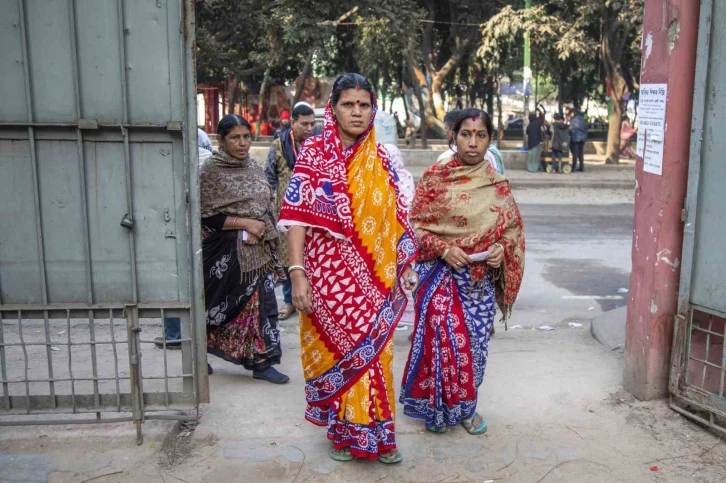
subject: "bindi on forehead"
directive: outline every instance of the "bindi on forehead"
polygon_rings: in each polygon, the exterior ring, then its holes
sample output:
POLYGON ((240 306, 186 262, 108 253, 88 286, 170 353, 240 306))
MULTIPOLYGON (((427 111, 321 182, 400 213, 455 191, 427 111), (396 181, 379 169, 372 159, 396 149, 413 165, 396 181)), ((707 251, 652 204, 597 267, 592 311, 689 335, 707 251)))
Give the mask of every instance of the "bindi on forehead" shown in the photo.
POLYGON ((487 132, 486 126, 484 120, 482 116, 477 115, 475 116, 467 117, 462 124, 462 128, 473 133, 482 132, 487 132))

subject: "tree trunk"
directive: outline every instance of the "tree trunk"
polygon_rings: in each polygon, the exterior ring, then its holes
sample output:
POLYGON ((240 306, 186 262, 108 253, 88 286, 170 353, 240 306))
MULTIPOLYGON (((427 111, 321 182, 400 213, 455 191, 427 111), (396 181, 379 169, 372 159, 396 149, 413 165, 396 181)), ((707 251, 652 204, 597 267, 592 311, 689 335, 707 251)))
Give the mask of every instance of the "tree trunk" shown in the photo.
POLYGON ((240 76, 236 73, 233 77, 232 81, 228 88, 226 96, 228 103, 227 110, 227 114, 234 114, 234 109, 236 102, 236 95, 238 90, 237 88, 239 84, 240 80, 240 76))
POLYGON ((312 60, 315 52, 314 48, 309 51, 300 79, 300 80, 295 93, 293 101, 293 106, 299 102, 304 88, 306 78, 310 75, 311 70, 312 66, 312 60))
POLYGON ((237 102, 237 93, 240 82, 247 77, 263 71, 262 66, 256 66, 251 68, 241 70, 236 72, 233 78, 232 84, 228 86, 227 92, 223 99, 223 103, 224 109, 226 109, 228 114, 234 114, 234 107, 237 102))
POLYGON ((267 86, 269 82, 270 68, 268 67, 265 71, 262 84, 260 91, 259 98, 259 112, 256 124, 255 136, 255 140, 258 140, 260 136, 260 131, 261 121, 264 114, 266 106, 265 101, 267 90, 267 86))
POLYGON ((418 101, 419 107, 420 127, 421 139, 423 148, 427 149, 427 134, 426 111, 426 107, 421 89, 421 85, 416 72, 413 58, 409 54, 407 61, 409 69, 409 75, 411 78, 413 89, 418 101))
POLYGON ((627 85, 624 79, 618 76, 618 78, 611 81, 613 85, 612 98, 612 112, 609 117, 608 136, 606 155, 606 164, 618 164, 620 157, 621 127, 623 110, 623 103, 624 95, 627 90, 627 85))
POLYGON ((499 135, 498 140, 499 142, 503 141, 504 137, 504 127, 502 106, 501 91, 501 83, 497 77, 496 100, 497 109, 498 117, 498 131, 499 135))
POLYGON ((492 76, 488 74, 486 85, 486 107, 488 113, 493 113, 494 109, 494 80, 492 76))
POLYGON ((439 94, 439 100, 441 103, 439 108, 436 107, 438 101, 434 101, 434 96, 430 90, 428 92, 428 96, 424 95, 423 88, 422 86, 421 91, 422 97, 426 106, 425 114, 426 114, 424 118, 427 129, 427 134, 432 134, 432 137, 437 138, 445 138, 445 127, 442 120, 445 115, 445 112, 443 108, 443 99, 439 94), (437 111, 443 114, 441 120, 436 113, 437 111))
POLYGON ((402 88, 402 97, 404 108, 406 119, 406 121, 409 121, 411 116, 408 105, 407 101, 407 97, 405 92, 402 88))
POLYGON ((565 83, 564 78, 564 70, 562 70, 558 81, 558 111, 560 115, 564 115, 564 101, 563 103, 565 83))
POLYGON ((628 31, 618 22, 618 13, 607 6, 602 7, 602 36, 600 50, 607 79, 609 79, 612 87, 611 97, 613 105, 613 109, 609 119, 608 138, 606 154, 606 164, 619 164, 621 119, 623 98, 628 89, 621 63, 622 56, 625 48, 625 43, 628 37, 628 31))
POLYGON ((440 70, 436 71, 433 65, 429 65, 427 72, 431 79, 431 84, 430 91, 431 97, 430 102, 432 110, 432 114, 438 119, 443 119, 446 114, 441 88, 444 81, 453 71, 459 64, 461 57, 461 51, 458 47, 454 54, 448 60, 440 70))

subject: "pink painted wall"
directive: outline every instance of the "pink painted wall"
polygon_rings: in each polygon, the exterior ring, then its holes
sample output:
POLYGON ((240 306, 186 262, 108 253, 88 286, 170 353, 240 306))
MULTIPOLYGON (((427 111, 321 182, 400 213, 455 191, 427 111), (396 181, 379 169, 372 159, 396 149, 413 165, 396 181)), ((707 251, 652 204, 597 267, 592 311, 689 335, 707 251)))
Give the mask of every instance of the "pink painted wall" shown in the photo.
POLYGON ((654 399, 667 395, 673 325, 677 305, 683 232, 681 217, 686 195, 692 107, 699 12, 699 0, 648 0, 645 5, 641 83, 667 83, 668 88, 662 176, 644 172, 642 158, 637 162, 634 231, 632 254, 633 261, 627 317, 624 379, 625 388, 639 399, 654 399))

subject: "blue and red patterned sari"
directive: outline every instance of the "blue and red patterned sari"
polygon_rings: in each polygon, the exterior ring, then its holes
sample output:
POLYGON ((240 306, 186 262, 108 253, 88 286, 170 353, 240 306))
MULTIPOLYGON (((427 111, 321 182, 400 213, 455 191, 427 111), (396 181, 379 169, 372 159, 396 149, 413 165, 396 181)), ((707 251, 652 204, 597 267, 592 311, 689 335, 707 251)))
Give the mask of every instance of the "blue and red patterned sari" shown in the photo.
POLYGON ((516 299, 523 275, 525 242, 521 217, 506 179, 495 171, 486 160, 475 166, 462 164, 454 154, 451 159, 438 162, 426 171, 416 190, 410 216, 421 245, 418 269, 420 281, 415 293, 415 323, 412 344, 404 376, 400 400, 404 405, 404 413, 415 418, 424 419, 427 427, 439 429, 460 424, 474 415, 477 404, 477 391, 483 379, 487 362, 489 341, 497 305, 507 317, 516 299), (486 251, 494 243, 502 244, 505 254, 504 263, 496 270, 481 262, 457 269, 451 267, 440 258, 447 248, 458 247, 470 254, 486 251))

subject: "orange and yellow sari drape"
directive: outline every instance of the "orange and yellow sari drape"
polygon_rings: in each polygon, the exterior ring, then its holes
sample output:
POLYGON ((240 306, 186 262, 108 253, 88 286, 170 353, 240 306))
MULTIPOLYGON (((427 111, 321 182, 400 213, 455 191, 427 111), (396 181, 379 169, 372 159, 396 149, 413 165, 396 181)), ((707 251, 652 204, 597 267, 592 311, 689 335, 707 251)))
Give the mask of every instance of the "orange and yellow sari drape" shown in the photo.
POLYGON ((306 382, 305 390, 307 402, 306 417, 309 421, 328 428, 328 437, 337 449, 348 448, 355 457, 371 459, 396 447, 394 429, 393 332, 405 309, 406 298, 399 280, 404 270, 416 258, 418 247, 397 188, 397 179, 384 148, 376 143, 372 120, 367 130, 356 144, 344 150, 340 142, 337 125, 328 106, 323 134, 310 139, 302 147, 283 203, 279 221, 280 227, 307 226, 304 264, 313 295, 313 313, 300 315, 302 363, 306 382))

